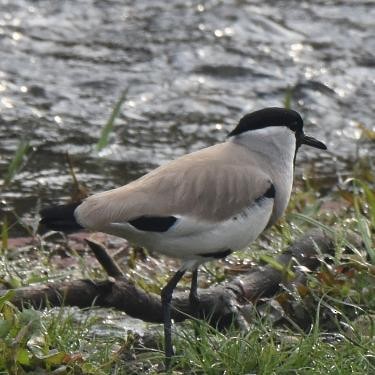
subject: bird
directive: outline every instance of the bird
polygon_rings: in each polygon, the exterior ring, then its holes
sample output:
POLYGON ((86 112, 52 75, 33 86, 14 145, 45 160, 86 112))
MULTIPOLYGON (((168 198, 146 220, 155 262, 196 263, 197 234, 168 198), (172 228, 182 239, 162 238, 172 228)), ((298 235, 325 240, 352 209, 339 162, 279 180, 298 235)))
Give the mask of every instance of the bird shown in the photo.
POLYGON ((305 135, 303 119, 299 113, 291 109, 268 107, 244 115, 223 142, 182 156, 121 187, 91 195, 82 201, 45 208, 40 212, 41 224, 52 230, 70 232, 86 229, 102 232, 121 237, 138 246, 181 260, 181 266, 161 291, 161 298, 164 327, 164 345, 166 366, 168 367, 174 354, 172 339, 171 302, 174 289, 187 271, 192 272, 189 300, 193 307, 200 303, 197 289, 198 267, 205 262, 226 257, 235 251, 244 249, 282 216, 288 204, 292 191, 293 177, 297 151, 304 145, 323 150, 327 149, 325 144, 312 137, 305 135))

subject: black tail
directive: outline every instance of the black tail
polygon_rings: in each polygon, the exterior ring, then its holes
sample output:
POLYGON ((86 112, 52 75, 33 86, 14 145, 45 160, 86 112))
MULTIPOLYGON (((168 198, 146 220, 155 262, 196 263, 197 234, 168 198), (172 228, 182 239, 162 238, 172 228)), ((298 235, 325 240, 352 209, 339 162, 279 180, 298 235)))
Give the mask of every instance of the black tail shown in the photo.
POLYGON ((50 207, 45 209, 41 210, 40 214, 41 218, 40 223, 44 225, 48 228, 52 230, 67 232, 72 232, 77 231, 84 228, 76 221, 74 214, 75 209, 83 202, 76 202, 68 204, 50 207))

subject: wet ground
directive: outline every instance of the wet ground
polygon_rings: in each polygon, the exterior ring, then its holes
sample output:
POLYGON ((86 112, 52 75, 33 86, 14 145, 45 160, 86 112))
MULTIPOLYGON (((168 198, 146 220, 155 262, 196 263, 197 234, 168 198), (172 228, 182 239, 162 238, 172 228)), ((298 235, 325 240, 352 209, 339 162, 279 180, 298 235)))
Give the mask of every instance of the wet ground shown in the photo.
POLYGON ((303 150, 299 158, 298 174, 308 169, 307 160, 314 160, 315 172, 323 178, 344 174, 348 163, 360 155, 375 156, 374 143, 362 141, 359 125, 375 130, 373 115, 375 111, 375 7, 373 1, 241 1, 185 1, 64 0, 0 0, 0 174, 4 171, 20 140, 27 139, 34 150, 28 163, 9 188, 1 193, 3 203, 15 209, 21 217, 32 217, 39 197, 43 204, 67 199, 72 180, 64 156, 68 151, 74 162, 78 177, 94 192, 124 184, 167 160, 222 140, 243 114, 263 106, 282 106, 290 86, 293 92, 292 106, 304 115, 309 133, 327 142, 330 151, 303 150), (129 92, 110 138, 110 145, 97 154, 94 147, 116 101, 126 88, 129 92))

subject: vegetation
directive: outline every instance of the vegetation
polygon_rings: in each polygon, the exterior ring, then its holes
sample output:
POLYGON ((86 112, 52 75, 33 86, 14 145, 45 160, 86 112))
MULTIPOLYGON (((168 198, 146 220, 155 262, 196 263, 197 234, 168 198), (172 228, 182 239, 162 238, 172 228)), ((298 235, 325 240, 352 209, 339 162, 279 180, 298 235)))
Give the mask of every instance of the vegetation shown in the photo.
MULTIPOLYGON (((273 298, 263 300, 247 314, 248 329, 242 332, 234 326, 226 332, 219 332, 204 322, 190 321, 179 325, 175 337, 177 355, 170 373, 179 374, 339 374, 354 374, 375 373, 375 279, 375 248, 374 243, 375 221, 375 178, 368 160, 360 160, 352 166, 350 179, 335 188, 320 185, 314 177, 298 180, 285 218, 263 236, 253 247, 252 257, 255 262, 260 260, 273 264, 269 253, 285 247, 310 227, 318 226, 333 234, 335 239, 335 253, 320 255, 321 267, 317 273, 306 272, 306 283, 297 287, 289 283, 273 298), (364 244, 359 247, 353 239, 359 236, 364 244)), ((134 333, 127 332, 106 319, 107 315, 121 317, 120 313, 92 308, 85 311, 65 307, 43 311, 37 311, 26 306, 21 310, 12 305, 12 290, 0 297, 0 374, 124 374, 159 373, 163 371, 163 351, 154 349, 139 349, 140 338, 134 333)), ((74 277, 98 278, 103 275, 98 267, 87 267, 90 255, 74 247, 65 238, 37 237, 33 245, 12 249, 9 245, 9 228, 14 220, 24 225, 11 213, 12 220, 3 218, 1 234, 0 280, 4 290, 35 283, 74 277), (62 263, 57 266, 53 259, 62 263)), ((147 290, 158 292, 165 282, 165 275, 174 262, 158 258, 150 261, 146 254, 136 249, 131 249, 122 255, 122 265, 130 278, 147 290)), ((235 253, 225 262, 212 262, 205 267, 201 281, 203 287, 229 277, 248 268, 248 252, 235 253)), ((28 147, 22 142, 14 157, 4 180, 8 186, 23 163, 28 147)), ((143 326, 147 330, 152 326, 143 326)))
POLYGON ((111 133, 113 129, 115 121, 119 114, 122 106, 125 101, 127 97, 128 92, 128 88, 121 93, 121 94, 112 111, 110 116, 108 120, 104 126, 101 131, 100 137, 96 145, 96 151, 100 151, 109 144, 109 136, 111 133))
POLYGON ((24 140, 21 140, 18 145, 17 149, 10 163, 9 164, 7 171, 4 177, 3 184, 5 186, 9 185, 16 174, 18 172, 19 172, 25 163, 27 158, 26 157, 28 152, 30 148, 30 146, 28 142, 24 140))

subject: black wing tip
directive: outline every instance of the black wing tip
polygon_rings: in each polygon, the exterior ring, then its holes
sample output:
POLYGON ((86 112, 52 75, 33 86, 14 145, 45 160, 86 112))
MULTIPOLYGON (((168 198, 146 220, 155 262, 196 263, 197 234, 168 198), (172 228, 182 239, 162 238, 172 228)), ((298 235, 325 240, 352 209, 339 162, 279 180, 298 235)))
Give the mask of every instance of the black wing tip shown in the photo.
POLYGON ((83 202, 75 202, 63 205, 59 205, 45 208, 40 211, 41 218, 39 224, 51 230, 67 232, 73 232, 79 230, 84 229, 77 221, 74 215, 75 209, 83 202))

